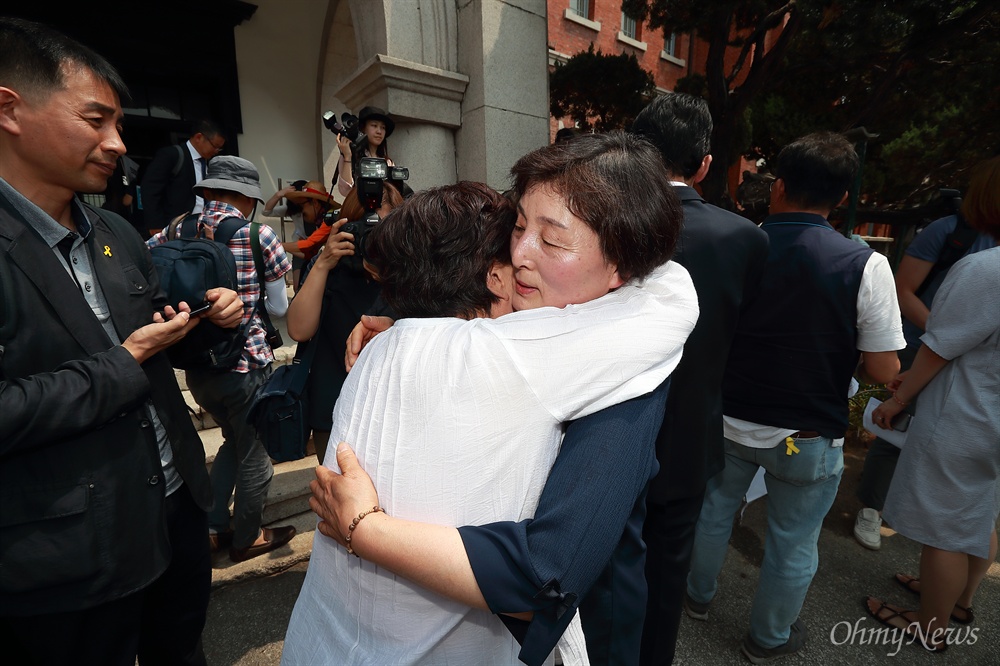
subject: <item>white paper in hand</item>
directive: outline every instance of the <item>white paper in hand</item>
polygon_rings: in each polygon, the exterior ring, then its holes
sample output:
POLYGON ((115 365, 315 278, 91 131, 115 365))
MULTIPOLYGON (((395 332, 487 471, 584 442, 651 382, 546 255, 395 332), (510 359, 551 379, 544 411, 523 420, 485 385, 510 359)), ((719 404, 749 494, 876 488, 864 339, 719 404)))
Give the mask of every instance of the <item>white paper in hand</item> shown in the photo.
MULTIPOLYGON (((902 449, 906 439, 907 432, 886 429, 874 424, 872 417, 873 411, 883 402, 875 398, 870 398, 863 415, 863 423, 865 430, 902 449)), ((910 427, 912 428, 913 420, 911 419, 910 427)))

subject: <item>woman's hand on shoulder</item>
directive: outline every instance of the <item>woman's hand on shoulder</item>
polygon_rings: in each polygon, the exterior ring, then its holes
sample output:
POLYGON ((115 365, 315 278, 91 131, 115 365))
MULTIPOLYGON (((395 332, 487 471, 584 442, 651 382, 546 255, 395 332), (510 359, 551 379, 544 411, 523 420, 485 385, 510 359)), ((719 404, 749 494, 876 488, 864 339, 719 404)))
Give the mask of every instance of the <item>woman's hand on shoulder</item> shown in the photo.
POLYGON ((321 518, 318 528, 321 533, 335 540, 343 546, 347 545, 346 538, 351 532, 350 526, 359 515, 377 506, 379 501, 377 492, 369 476, 360 465, 354 453, 348 444, 341 442, 336 449, 337 463, 343 473, 338 474, 321 465, 316 468, 316 479, 309 484, 312 496, 309 500, 310 508, 321 518))
POLYGON ((357 360, 362 350, 377 334, 387 330, 393 325, 394 320, 385 316, 378 316, 362 315, 360 321, 354 328, 346 341, 345 360, 345 369, 350 372, 357 360))

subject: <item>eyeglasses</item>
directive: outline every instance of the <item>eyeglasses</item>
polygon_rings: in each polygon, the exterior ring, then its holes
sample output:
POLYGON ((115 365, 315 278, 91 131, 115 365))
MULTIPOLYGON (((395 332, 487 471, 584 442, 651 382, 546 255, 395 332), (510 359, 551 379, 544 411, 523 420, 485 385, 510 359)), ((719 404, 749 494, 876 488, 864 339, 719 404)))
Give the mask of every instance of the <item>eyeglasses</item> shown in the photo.
POLYGON ((211 138, 204 135, 202 135, 204 140, 212 146, 216 153, 221 152, 223 149, 225 144, 225 140, 220 138, 218 143, 211 138))

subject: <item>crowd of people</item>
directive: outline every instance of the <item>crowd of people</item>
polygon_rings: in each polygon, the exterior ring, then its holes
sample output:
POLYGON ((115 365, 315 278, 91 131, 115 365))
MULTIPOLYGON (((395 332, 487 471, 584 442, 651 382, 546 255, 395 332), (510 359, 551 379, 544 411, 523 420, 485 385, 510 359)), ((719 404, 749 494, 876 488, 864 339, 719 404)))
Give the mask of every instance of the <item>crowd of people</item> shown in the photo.
POLYGON ((811 133, 784 146, 774 163, 768 215, 760 225, 707 203, 695 188, 711 167, 712 118, 703 99, 678 92, 653 99, 627 131, 568 135, 517 160, 508 193, 467 181, 406 195, 386 180, 376 203, 360 200, 355 182, 361 156, 385 159, 395 121, 382 108, 362 108, 357 142, 338 136, 337 202, 320 181, 298 180, 265 201, 255 165, 228 154, 220 127, 200 122, 185 144, 158 151, 142 185, 148 241, 118 214, 83 204, 76 194, 101 192, 121 167, 124 82, 112 66, 94 51, 41 24, 0 17, 0 536, 0 637, 13 664, 205 664, 202 642, 215 550, 237 563, 279 549, 295 536, 294 526, 263 527, 263 508, 274 469, 246 413, 274 363, 266 316, 288 316, 288 333, 312 359, 307 394, 318 461, 310 505, 319 518, 309 568, 288 626, 282 664, 485 663, 573 663, 670 664, 682 615, 709 622, 735 516, 761 468, 769 497, 763 561, 740 652, 755 665, 801 651, 809 634, 801 609, 818 566, 820 529, 841 482, 851 380, 886 385, 891 395, 874 413, 874 423, 891 429, 897 415, 921 402, 901 451, 877 439, 866 462, 855 535, 866 548, 879 548, 881 521, 922 545, 919 576, 899 573, 896 580, 922 599, 918 611, 867 598, 870 616, 934 652, 946 650, 948 622, 974 623, 973 598, 996 554, 1000 488, 1000 309, 989 306, 1000 286, 1000 156, 975 167, 960 215, 931 224, 914 242, 895 277, 885 256, 839 233, 828 221, 856 178, 860 162, 850 141, 832 132, 811 133), (237 262, 235 288, 210 288, 203 304, 166 302, 150 250, 178 237, 187 215, 204 238, 221 237, 237 262), (167 354, 199 326, 240 330, 243 347, 224 371, 187 368, 186 385, 225 433, 210 473, 167 354), (292 242, 251 221, 258 204, 297 223, 292 242), (368 213, 379 216, 363 244, 348 228, 368 213), (295 297, 287 300, 288 254, 298 258, 295 297), (942 261, 942 246, 963 250, 942 261))

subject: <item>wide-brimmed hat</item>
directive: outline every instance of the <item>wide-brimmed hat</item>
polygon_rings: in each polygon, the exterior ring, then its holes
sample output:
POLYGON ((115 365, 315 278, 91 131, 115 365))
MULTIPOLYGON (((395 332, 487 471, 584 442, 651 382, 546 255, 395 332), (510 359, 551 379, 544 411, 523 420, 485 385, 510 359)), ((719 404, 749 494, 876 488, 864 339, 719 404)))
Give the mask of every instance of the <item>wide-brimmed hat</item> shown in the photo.
POLYGON ((367 106, 362 108, 359 114, 359 129, 363 130, 364 125, 367 120, 380 120, 385 123, 386 129, 384 134, 387 139, 393 132, 395 125, 394 121, 385 110, 372 106, 367 106))
POLYGON ((309 181, 304 185, 302 189, 291 192, 287 194, 287 198, 296 203, 301 203, 308 199, 314 199, 331 206, 334 205, 332 197, 327 191, 324 185, 318 181, 309 181))
POLYGON ((263 202, 258 171, 253 163, 248 160, 239 157, 223 155, 211 159, 208 164, 206 177, 192 188, 197 195, 202 188, 230 191, 236 192, 263 202))

